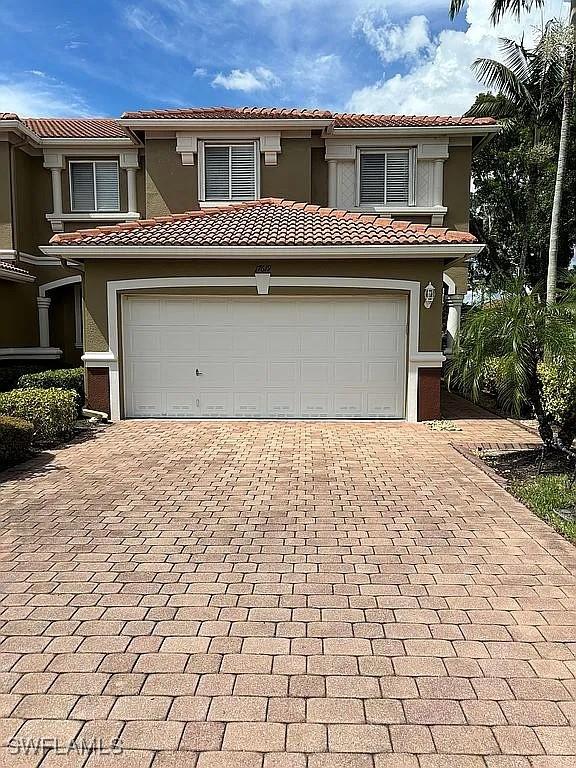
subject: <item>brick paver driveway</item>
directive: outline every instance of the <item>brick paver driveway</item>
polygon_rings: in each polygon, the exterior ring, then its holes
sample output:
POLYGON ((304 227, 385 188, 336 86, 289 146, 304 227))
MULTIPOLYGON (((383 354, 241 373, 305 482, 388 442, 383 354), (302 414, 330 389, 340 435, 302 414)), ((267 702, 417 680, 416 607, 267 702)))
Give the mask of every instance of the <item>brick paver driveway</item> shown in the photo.
POLYGON ((575 552, 455 449, 450 442, 526 442, 531 436, 505 421, 470 420, 461 433, 438 433, 421 426, 368 423, 238 422, 124 422, 111 427, 95 439, 57 451, 51 463, 36 459, 23 470, 4 474, 0 492, 3 594, 0 606, 1 733, 4 765, 122 768, 126 766, 182 766, 204 768, 572 768, 576 763, 575 552), (60 752, 73 740, 73 752, 59 755, 49 740, 57 738, 60 752), (80 754, 87 742, 103 748, 100 754, 80 754), (104 754, 119 736, 123 754, 104 754), (47 753, 23 754, 39 744, 47 753))

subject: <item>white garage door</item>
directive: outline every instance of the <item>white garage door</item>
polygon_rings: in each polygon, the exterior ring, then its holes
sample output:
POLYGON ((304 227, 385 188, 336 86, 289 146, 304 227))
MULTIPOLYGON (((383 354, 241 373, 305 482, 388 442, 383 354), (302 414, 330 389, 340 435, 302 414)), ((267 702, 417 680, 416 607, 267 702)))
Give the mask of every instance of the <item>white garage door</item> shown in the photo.
POLYGON ((135 417, 400 418, 404 417, 407 302, 403 296, 363 297, 188 297, 138 295, 125 297, 123 306, 125 405, 126 416, 135 417))

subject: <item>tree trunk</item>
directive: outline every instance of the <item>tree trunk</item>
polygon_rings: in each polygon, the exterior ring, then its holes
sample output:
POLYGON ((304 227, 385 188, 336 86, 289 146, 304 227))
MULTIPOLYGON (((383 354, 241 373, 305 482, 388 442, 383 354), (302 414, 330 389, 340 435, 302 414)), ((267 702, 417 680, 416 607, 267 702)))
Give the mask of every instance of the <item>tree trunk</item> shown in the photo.
MULTIPOLYGON (((547 281, 547 304, 552 305, 556 302, 557 279, 557 257, 563 186, 569 141, 570 127, 572 115, 574 80, 574 33, 572 30, 565 65, 563 91, 563 107, 554 195, 551 220, 548 260, 547 281)), ((576 17, 576 0, 572 0, 571 9, 571 20, 573 24, 576 17)))

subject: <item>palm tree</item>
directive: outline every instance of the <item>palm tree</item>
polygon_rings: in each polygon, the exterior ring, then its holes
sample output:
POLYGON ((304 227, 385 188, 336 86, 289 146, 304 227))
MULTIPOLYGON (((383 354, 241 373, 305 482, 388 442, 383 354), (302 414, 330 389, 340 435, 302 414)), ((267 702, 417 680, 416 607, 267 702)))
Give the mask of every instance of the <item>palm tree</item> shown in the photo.
MULTIPOLYGON (((554 149, 542 139, 556 130, 561 109, 563 90, 562 68, 553 43, 557 34, 556 29, 550 22, 545 28, 540 39, 534 48, 528 50, 524 43, 502 38, 500 42, 504 61, 489 59, 477 59, 472 66, 477 78, 487 86, 493 93, 484 94, 466 114, 475 117, 493 116, 501 121, 505 129, 528 126, 532 128, 532 152, 526 155, 528 177, 526 214, 528 221, 535 214, 541 181, 541 163, 546 161, 554 149)), ((519 257, 518 276, 523 277, 529 249, 529 239, 524 237, 519 257)))
MULTIPOLYGON (((522 11, 529 11, 533 8, 543 6, 545 0, 494 0, 491 16, 492 23, 495 25, 507 12, 517 17, 520 15, 522 11)), ((454 19, 466 4, 468 0, 450 0, 450 18, 454 19)))
POLYGON ((554 47, 555 55, 559 60, 563 71, 563 103, 556 178, 551 220, 548 261, 547 282, 546 288, 547 302, 552 305, 556 300, 557 284, 557 262, 559 231, 563 187, 570 136, 570 128, 573 112, 576 24, 576 0, 572 0, 571 13, 571 25, 565 26, 557 22, 550 22, 551 36, 556 38, 554 47))
POLYGON ((507 286, 498 299, 490 304, 471 309, 466 315, 450 365, 448 383, 475 401, 480 399, 484 379, 493 369, 496 360, 498 372, 495 383, 499 402, 506 411, 517 414, 529 407, 537 418, 540 436, 547 447, 568 451, 576 435, 576 402, 572 401, 569 412, 560 424, 554 424, 554 415, 545 399, 539 369, 545 361, 553 364, 564 378, 576 369, 576 282, 571 282, 553 306, 542 300, 539 290, 529 292, 517 281, 507 286))

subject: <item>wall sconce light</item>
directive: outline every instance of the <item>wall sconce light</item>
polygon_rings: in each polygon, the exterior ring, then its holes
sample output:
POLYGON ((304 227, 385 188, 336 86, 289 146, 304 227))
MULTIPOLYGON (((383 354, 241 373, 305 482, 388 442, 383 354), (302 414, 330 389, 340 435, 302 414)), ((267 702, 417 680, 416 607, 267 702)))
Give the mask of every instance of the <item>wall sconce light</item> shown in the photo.
POLYGON ((429 309, 434 301, 436 293, 436 289, 430 281, 426 287, 425 286, 424 293, 424 305, 426 309, 429 309))

